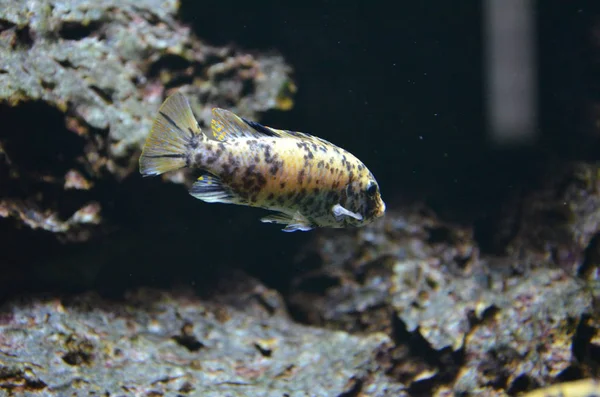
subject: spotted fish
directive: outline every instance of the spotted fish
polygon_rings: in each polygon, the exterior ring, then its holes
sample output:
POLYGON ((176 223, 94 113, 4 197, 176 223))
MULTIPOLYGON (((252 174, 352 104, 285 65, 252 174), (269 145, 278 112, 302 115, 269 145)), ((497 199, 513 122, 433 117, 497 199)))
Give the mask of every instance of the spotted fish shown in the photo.
POLYGON ((210 131, 202 130, 195 118, 184 94, 176 93, 166 99, 159 109, 139 160, 140 171, 143 176, 157 175, 185 167, 201 170, 199 176, 189 191, 192 196, 209 203, 226 203, 257 207, 273 211, 271 215, 261 218, 262 222, 285 225, 284 231, 305 231, 320 227, 340 228, 365 225, 384 215, 385 205, 381 198, 379 186, 373 175, 360 160, 348 152, 325 140, 303 133, 271 128, 237 116, 231 112, 220 108, 213 108, 210 131))

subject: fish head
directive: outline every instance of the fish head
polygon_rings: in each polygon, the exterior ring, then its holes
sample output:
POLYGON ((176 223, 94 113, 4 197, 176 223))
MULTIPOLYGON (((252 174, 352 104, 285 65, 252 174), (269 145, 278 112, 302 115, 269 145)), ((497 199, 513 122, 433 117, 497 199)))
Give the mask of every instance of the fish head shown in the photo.
POLYGON ((371 173, 369 172, 362 177, 348 184, 346 188, 346 208, 360 215, 362 219, 350 219, 349 222, 355 226, 361 226, 369 224, 375 220, 382 217, 385 213, 386 209, 386 205, 382 199, 379 185, 371 173))
POLYGON ((364 222, 369 223, 377 219, 382 217, 385 213, 386 209, 386 205, 382 199, 380 190, 379 185, 375 179, 371 178, 366 184, 366 186, 362 194, 364 202, 363 213, 364 222))

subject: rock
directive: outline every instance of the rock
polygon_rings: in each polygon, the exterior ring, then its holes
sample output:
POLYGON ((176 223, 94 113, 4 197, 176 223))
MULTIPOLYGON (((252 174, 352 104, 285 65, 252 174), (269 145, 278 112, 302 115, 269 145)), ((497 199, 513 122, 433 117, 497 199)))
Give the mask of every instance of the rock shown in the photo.
POLYGON ((389 373, 394 379, 418 389, 444 396, 449 389, 453 393, 480 393, 492 395, 490 387, 502 394, 555 383, 566 373, 593 371, 598 359, 582 360, 581 351, 595 351, 592 335, 598 334, 597 322, 590 326, 588 318, 594 318, 594 298, 600 294, 597 284, 581 279, 558 266, 535 266, 525 273, 514 272, 520 266, 511 255, 496 257, 481 254, 469 228, 447 224, 421 208, 408 208, 401 212, 390 211, 383 220, 358 230, 323 234, 315 241, 307 257, 320 259, 322 267, 299 277, 294 283, 289 299, 295 317, 305 322, 361 334, 365 332, 385 332, 397 345, 390 352, 390 359, 394 364, 389 373))
POLYGON ((190 295, 144 290, 140 290, 121 302, 108 302, 93 294, 64 299, 28 299, 7 304, 2 308, 0 322, 0 391, 25 396, 52 396, 101 394, 107 396, 132 395, 233 396, 330 396, 335 395, 404 396, 402 385, 391 382, 383 374, 386 365, 378 359, 390 346, 390 339, 379 332, 362 337, 295 324, 282 315, 271 315, 266 311, 259 317, 254 309, 251 315, 230 306, 202 301, 190 295))

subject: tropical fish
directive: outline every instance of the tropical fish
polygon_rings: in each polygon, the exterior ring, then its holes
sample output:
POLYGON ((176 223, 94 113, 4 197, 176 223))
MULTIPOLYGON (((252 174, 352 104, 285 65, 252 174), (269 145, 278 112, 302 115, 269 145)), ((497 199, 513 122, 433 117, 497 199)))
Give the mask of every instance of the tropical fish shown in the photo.
POLYGON ((360 160, 350 153, 325 140, 305 133, 276 129, 239 117, 228 110, 213 108, 210 132, 201 129, 184 95, 178 92, 168 97, 161 105, 143 149, 139 162, 141 175, 146 176, 156 175, 186 167, 200 170, 199 176, 189 191, 192 196, 209 203, 225 203, 257 207, 274 211, 260 221, 285 225, 284 231, 305 231, 320 227, 340 228, 365 225, 384 215, 385 205, 381 198, 379 186, 373 175, 360 160))

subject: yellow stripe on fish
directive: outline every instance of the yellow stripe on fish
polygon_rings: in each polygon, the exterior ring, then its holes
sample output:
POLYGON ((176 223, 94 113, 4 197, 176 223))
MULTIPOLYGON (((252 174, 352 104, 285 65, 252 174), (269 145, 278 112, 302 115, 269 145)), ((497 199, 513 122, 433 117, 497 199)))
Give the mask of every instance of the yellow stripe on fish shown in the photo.
POLYGON ((245 205, 275 211, 272 215, 262 218, 262 222, 284 224, 284 231, 309 230, 318 227, 338 228, 365 225, 384 215, 385 205, 381 198, 378 184, 373 175, 360 160, 350 153, 325 140, 305 133, 275 129, 241 118, 226 110, 218 108, 212 110, 211 131, 207 132, 201 130, 184 95, 177 92, 163 102, 145 144, 139 161, 141 175, 156 175, 186 167, 198 169, 202 172, 190 190, 190 194, 203 201, 245 205))

